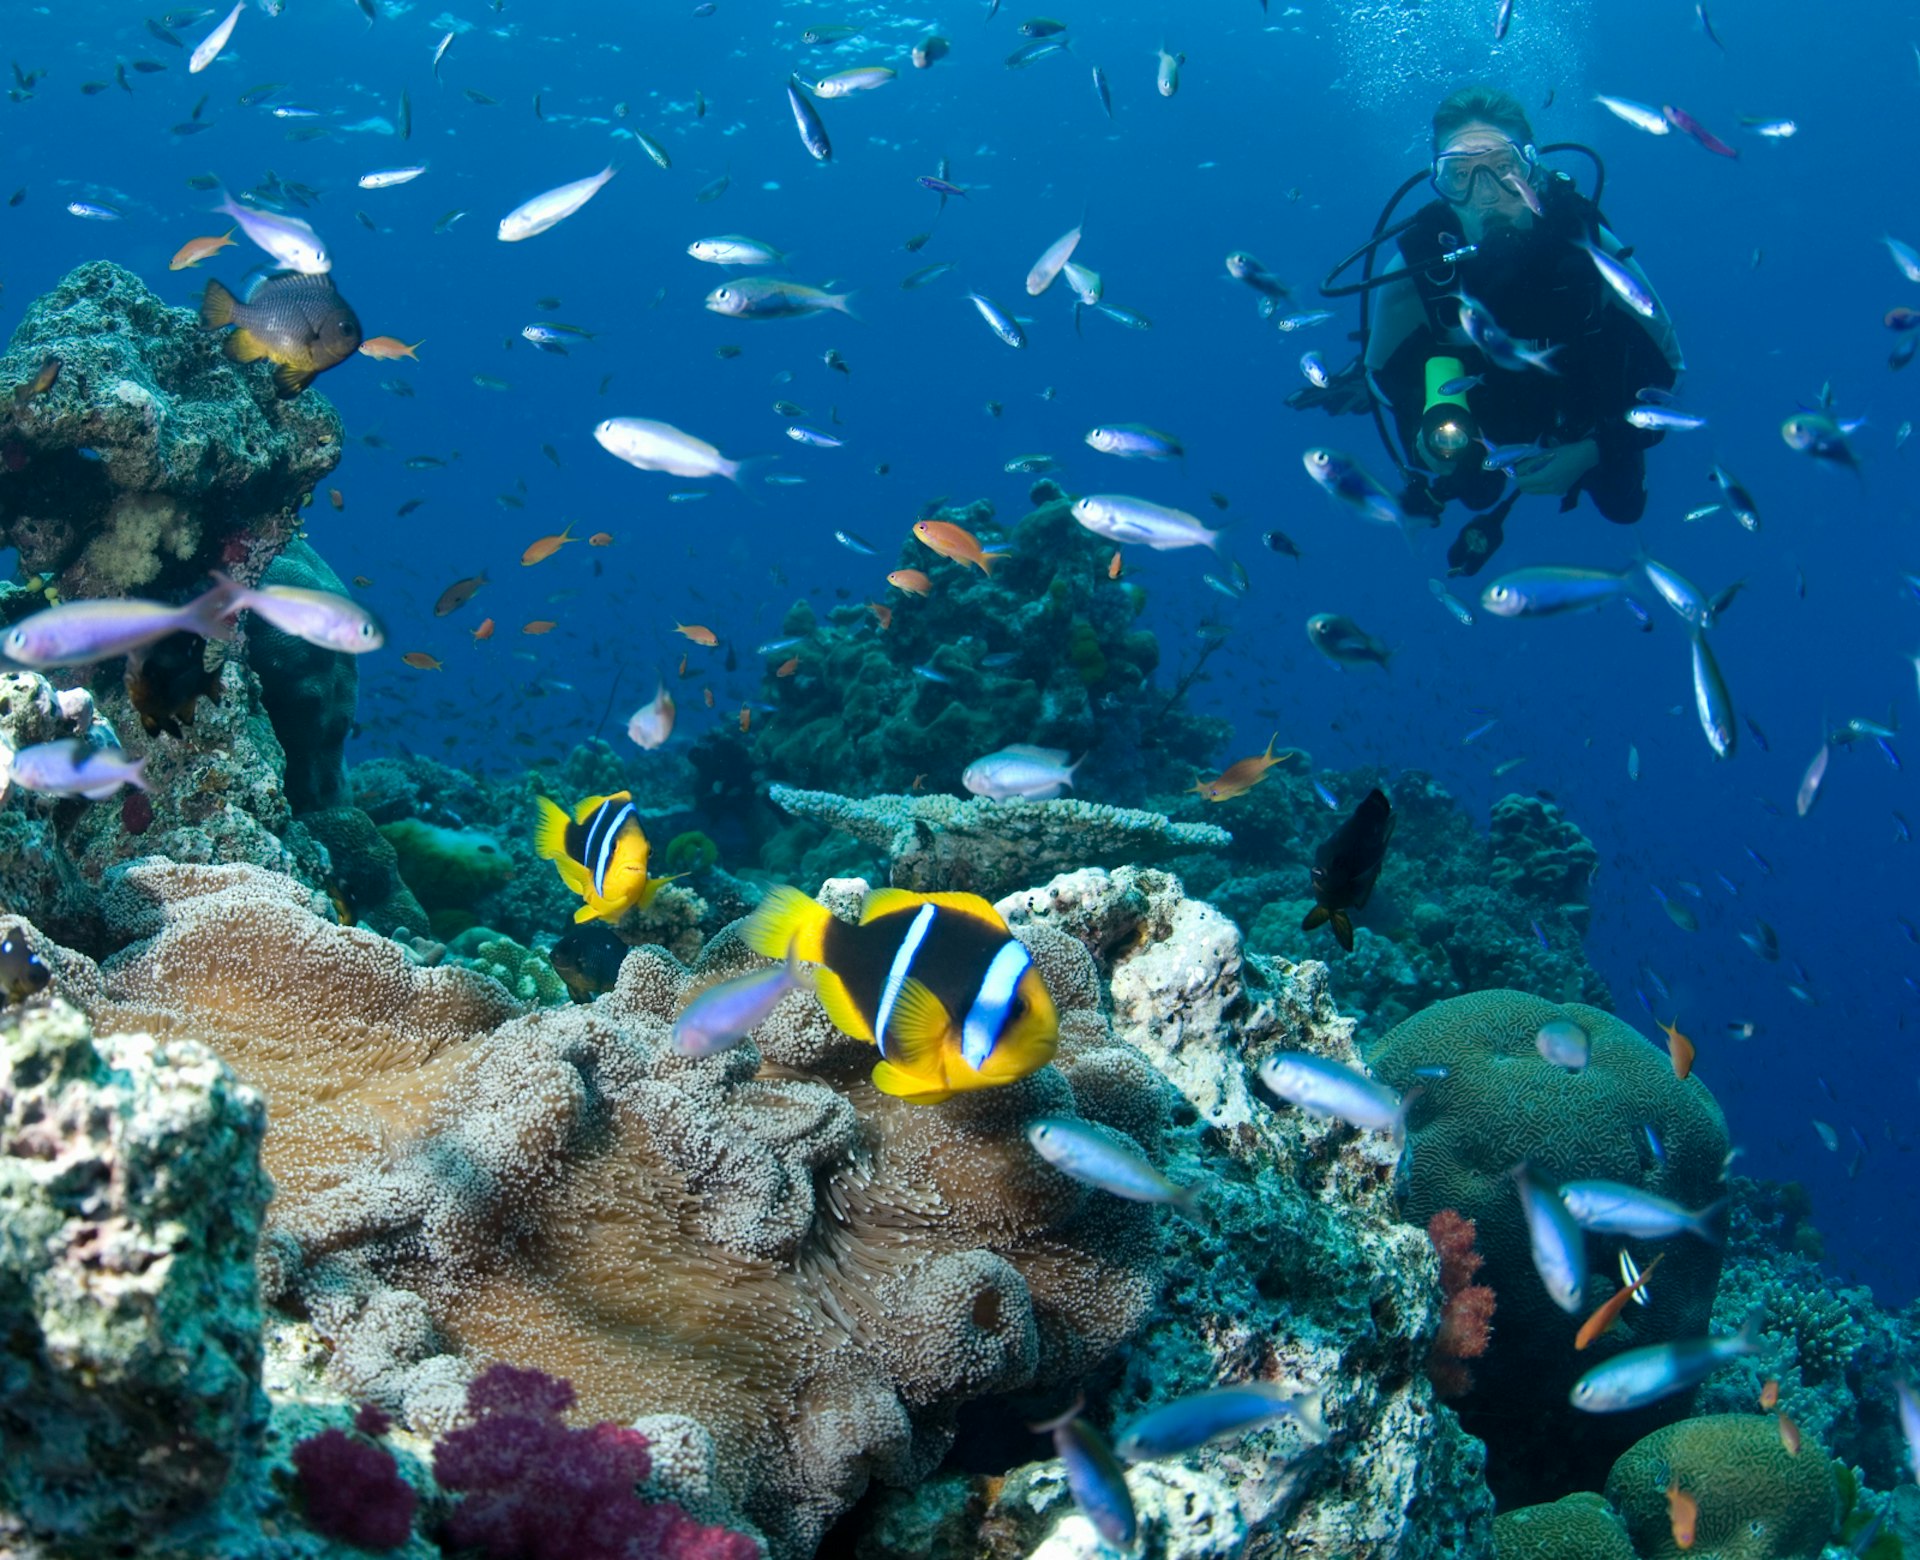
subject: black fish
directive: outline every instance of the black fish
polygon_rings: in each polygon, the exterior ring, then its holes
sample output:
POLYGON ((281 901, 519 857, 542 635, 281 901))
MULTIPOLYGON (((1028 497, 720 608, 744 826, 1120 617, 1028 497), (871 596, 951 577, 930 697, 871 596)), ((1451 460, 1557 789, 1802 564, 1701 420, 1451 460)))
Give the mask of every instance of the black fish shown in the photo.
POLYGON ((9 1003, 21 1002, 45 988, 51 979, 51 971, 29 944, 22 929, 16 924, 0 935, 0 994, 9 1003))
POLYGON ((176 739, 183 738, 183 727, 192 725, 198 699, 220 703, 220 668, 207 669, 204 660, 206 641, 196 634, 175 634, 144 650, 136 650, 127 657, 125 683, 129 698, 148 736, 157 737, 163 733, 176 739))
POLYGON ((588 1004, 599 994, 612 990, 630 946, 606 925, 594 923, 575 926, 562 936, 548 953, 549 962, 566 985, 574 1001, 588 1004))
POLYGON ((359 319, 326 276, 284 273, 261 280, 244 303, 217 281, 208 282, 201 304, 201 324, 211 329, 234 326, 225 342, 226 356, 241 363, 265 358, 275 364, 274 381, 281 399, 297 395, 320 373, 352 357, 363 339, 359 319))
POLYGON ((1302 930, 1311 930, 1329 921, 1340 946, 1350 953, 1355 945, 1349 912, 1365 908, 1376 883, 1397 820, 1387 796, 1377 787, 1369 792, 1353 813, 1317 850, 1310 879, 1317 906, 1303 919, 1302 930))

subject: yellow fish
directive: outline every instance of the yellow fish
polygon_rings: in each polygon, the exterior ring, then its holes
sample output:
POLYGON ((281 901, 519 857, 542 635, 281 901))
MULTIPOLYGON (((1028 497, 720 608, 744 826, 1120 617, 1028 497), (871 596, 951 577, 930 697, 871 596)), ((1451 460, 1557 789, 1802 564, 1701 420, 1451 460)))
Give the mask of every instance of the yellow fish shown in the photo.
POLYGON ((647 873, 649 846, 628 791, 582 799, 571 817, 556 803, 544 796, 537 798, 539 814, 534 836, 537 854, 552 861, 566 886, 585 901, 573 917, 576 922, 599 920, 615 924, 631 909, 646 906, 667 878, 651 878, 647 873))
POLYGON ((960 1092, 1009 1084, 1047 1065, 1058 1047, 1058 1015, 1050 994, 1030 955, 986 899, 966 893, 921 894, 887 887, 868 894, 858 925, 843 922, 817 901, 790 886, 774 888, 748 921, 743 938, 755 951, 772 958, 792 957, 820 966, 815 987, 828 1017, 846 1034, 878 1045, 882 1058, 872 1070, 872 1083, 883 1092, 919 1104, 938 1103, 960 1092))

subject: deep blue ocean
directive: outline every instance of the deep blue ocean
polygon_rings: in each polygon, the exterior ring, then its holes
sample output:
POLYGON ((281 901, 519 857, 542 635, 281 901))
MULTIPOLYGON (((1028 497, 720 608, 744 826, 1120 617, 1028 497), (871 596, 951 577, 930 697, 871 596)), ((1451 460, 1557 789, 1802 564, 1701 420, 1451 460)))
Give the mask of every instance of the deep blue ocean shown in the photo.
MULTIPOLYGON (((275 174, 320 192, 309 211, 367 333, 423 342, 417 363, 353 359, 319 381, 348 427, 339 512, 317 498, 311 540, 386 621, 390 650, 432 653, 446 670, 423 674, 388 652, 362 662, 360 757, 407 747, 498 770, 618 723, 683 649, 674 622, 704 622, 743 648, 772 637, 794 599, 875 595, 923 501, 992 498, 1004 520, 1023 513, 1030 479, 1002 470, 1015 455, 1053 453, 1070 491, 1127 491, 1211 516, 1210 492, 1231 498, 1229 549, 1251 574, 1243 602, 1207 589, 1205 551, 1140 555, 1168 670, 1195 652, 1203 619, 1232 627, 1198 699, 1237 726, 1231 750, 1190 755, 1202 767, 1258 751, 1273 730, 1323 765, 1424 768, 1479 815, 1510 789, 1550 792, 1601 849, 1590 952, 1628 1020, 1655 1034, 1635 988, 1697 1041, 1697 1070, 1725 1106, 1746 1173, 1805 1182, 1836 1273, 1904 1306, 1920 1288, 1915 1160, 1920 974, 1915 781, 1868 739, 1835 753, 1818 805, 1796 817, 1795 788, 1827 732, 1853 718, 1913 725, 1920 626, 1920 454, 1895 434, 1920 408, 1920 370, 1891 370, 1887 309, 1920 304, 1881 238, 1920 242, 1920 19, 1907 4, 1715 0, 1710 40, 1688 0, 1518 0, 1510 36, 1494 43, 1495 0, 1056 2, 1073 49, 1016 71, 1003 63, 1040 0, 902 7, 675 0, 509 0, 498 6, 307 0, 242 13, 227 50, 198 76, 132 4, 6 2, 5 56, 47 76, 1 114, 0 263, 0 327, 78 262, 111 258, 186 306, 211 274, 236 286, 260 256, 245 245, 170 275, 179 244, 226 227, 188 177, 212 173, 238 193, 275 174), (1711 421, 1651 453, 1647 517, 1630 531, 1544 498, 1522 500, 1497 563, 1626 567, 1638 545, 1708 589, 1749 581, 1712 639, 1743 724, 1736 756, 1716 762, 1693 715, 1686 629, 1651 597, 1652 633, 1623 611, 1458 625, 1429 596, 1453 524, 1408 546, 1326 502, 1300 464, 1308 445, 1330 443, 1389 474, 1368 422, 1288 409, 1303 349, 1345 362, 1354 309, 1299 334, 1276 333, 1222 260, 1247 249, 1302 293, 1370 232, 1384 198, 1425 161, 1427 115, 1446 90, 1479 78, 1517 93, 1543 141, 1587 141, 1606 159, 1605 212, 1661 292, 1686 352, 1681 401, 1711 421), (691 240, 742 232, 792 251, 792 277, 856 289, 860 320, 728 321, 700 303, 729 274, 686 255, 691 240), (697 483, 629 470, 595 445, 593 426, 612 414, 664 419, 805 484, 697 483), (1076 335, 1065 287, 1028 301, 1027 266, 1085 215, 1079 256, 1151 331, 1089 315, 1076 335), (816 164, 795 134, 784 84, 871 62, 900 70, 886 88, 822 106, 836 156, 816 164), (1789 449, 1779 424, 1827 386, 1840 417, 1862 417, 1859 478, 1789 449), (616 161, 622 171, 579 215, 524 244, 497 242, 497 221, 522 200, 616 161), (1740 151, 1737 161, 1632 129, 1592 102, 1596 92, 1682 107, 1740 151), (1347 613, 1395 649, 1393 670, 1339 670, 1306 643, 1308 615, 1347 613), (1121 420, 1177 431, 1185 466, 1122 466, 1081 443, 1086 428, 1121 420), (1706 474, 1718 459, 1753 491, 1764 528, 1682 517, 1720 498, 1706 474), (473 616, 432 617, 442 587, 484 569, 494 640, 470 642, 473 616), (971 286, 1032 317, 1024 352, 1002 346, 963 297, 971 286), (791 445, 772 402, 792 400, 847 441, 836 451, 791 445), (567 525, 616 538, 522 569, 521 549, 567 525), (536 319, 592 331, 563 358, 518 337, 536 319), (429 171, 396 189, 358 189, 366 171, 423 162, 429 171), (1155 92, 1156 49, 1186 55, 1177 97, 1155 92), (1764 963, 1739 940, 1760 919, 1777 929, 1781 959, 1764 963), (916 183, 943 161, 969 196, 946 203, 916 183), (953 41, 949 57, 915 71, 907 51, 929 32, 953 41), (1793 119, 1790 140, 1743 132, 1741 116, 1793 119), (857 24, 858 39, 810 48, 804 28, 857 24), (1656 887, 1696 910, 1696 933, 1669 919, 1656 887), (958 269, 915 292, 901 278, 947 259, 958 269), (1300 543, 1299 563, 1261 547, 1274 526, 1300 543), (69 201, 109 203, 121 221, 75 218, 69 201), (833 541, 844 527, 882 550, 865 559, 833 541), (673 166, 657 168, 626 130, 657 139, 673 166), (1095 64, 1112 81, 1111 121, 1090 85, 1095 64), (204 93, 204 134, 176 135, 204 93)), ((708 712, 682 691, 683 732, 760 697, 750 655, 708 712)), ((219 16, 178 27, 189 49, 219 16)))

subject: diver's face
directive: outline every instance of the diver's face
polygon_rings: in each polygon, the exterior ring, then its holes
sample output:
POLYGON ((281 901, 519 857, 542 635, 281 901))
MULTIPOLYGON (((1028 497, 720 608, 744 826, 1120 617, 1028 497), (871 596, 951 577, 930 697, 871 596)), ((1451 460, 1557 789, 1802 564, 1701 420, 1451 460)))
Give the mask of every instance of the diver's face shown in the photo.
POLYGON ((1528 175, 1524 163, 1515 152, 1512 138, 1498 127, 1482 122, 1472 122, 1453 132, 1436 157, 1437 186, 1475 235, 1497 227, 1526 227, 1533 216, 1516 185, 1528 175))

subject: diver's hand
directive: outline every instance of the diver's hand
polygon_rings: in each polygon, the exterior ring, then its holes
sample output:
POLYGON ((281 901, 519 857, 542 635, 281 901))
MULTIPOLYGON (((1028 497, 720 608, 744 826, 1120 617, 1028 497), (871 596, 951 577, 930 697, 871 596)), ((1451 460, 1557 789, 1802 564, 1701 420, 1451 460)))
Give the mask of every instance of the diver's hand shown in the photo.
POLYGON ((1520 463, 1514 467, 1515 483, 1521 492, 1532 495, 1564 495, 1589 471, 1599 463, 1600 456, 1597 443, 1589 438, 1556 448, 1534 459, 1520 463))

